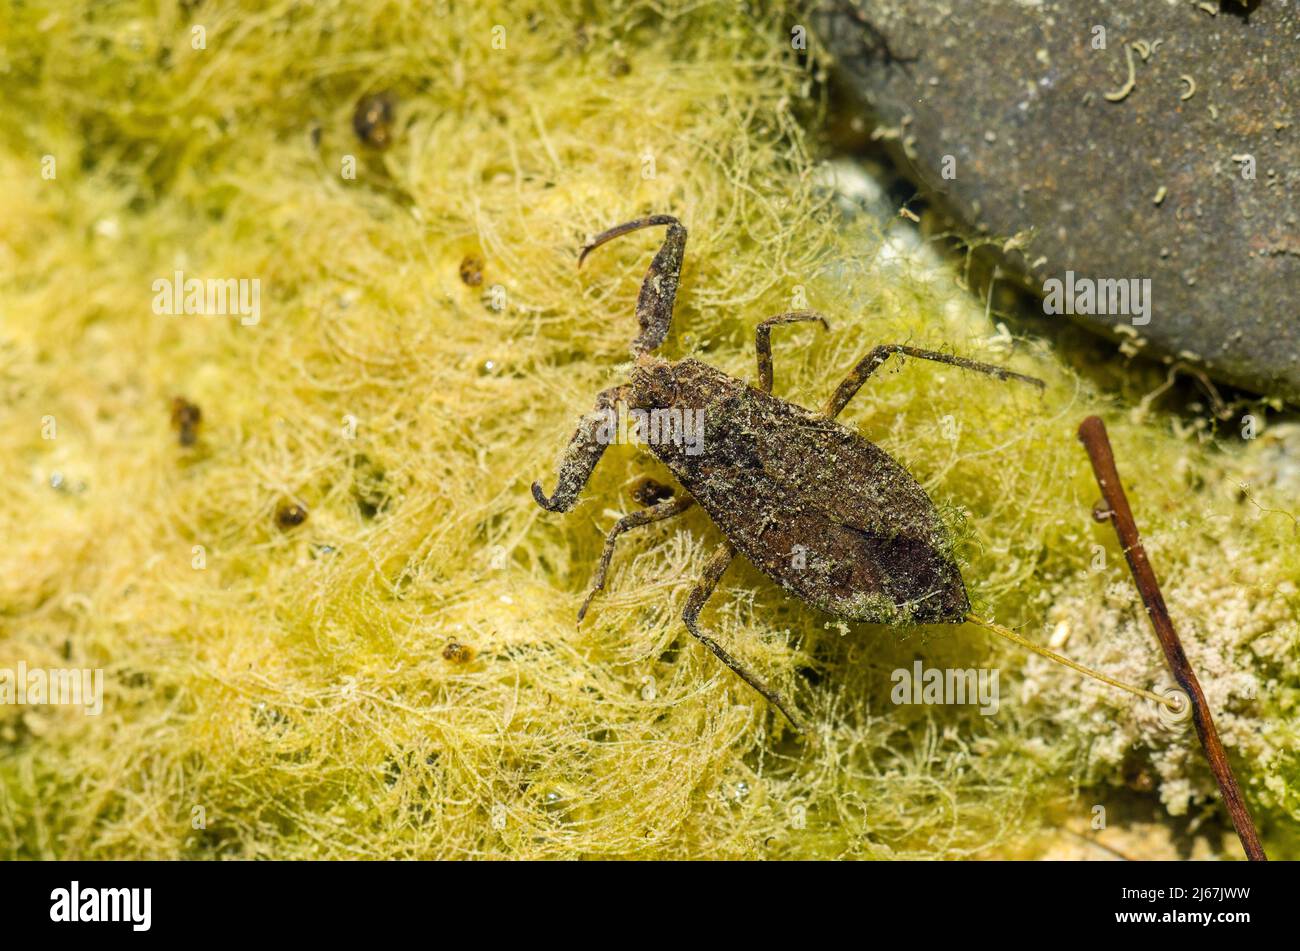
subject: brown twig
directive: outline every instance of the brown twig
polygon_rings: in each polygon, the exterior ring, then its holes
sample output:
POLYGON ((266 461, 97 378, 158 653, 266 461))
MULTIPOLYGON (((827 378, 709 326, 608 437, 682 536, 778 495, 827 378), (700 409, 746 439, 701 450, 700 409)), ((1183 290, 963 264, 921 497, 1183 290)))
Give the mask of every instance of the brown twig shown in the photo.
POLYGON ((1251 861, 1263 861, 1267 858, 1213 722, 1210 709, 1172 623, 1154 573, 1144 549, 1129 505, 1118 475, 1111 446, 1102 419, 1091 415, 1080 424, 1078 434, 1087 451, 1108 510, 1098 516, 1112 521, 1138 589, 1173 676, 1191 700, 1194 725, 1246 855, 1251 861))

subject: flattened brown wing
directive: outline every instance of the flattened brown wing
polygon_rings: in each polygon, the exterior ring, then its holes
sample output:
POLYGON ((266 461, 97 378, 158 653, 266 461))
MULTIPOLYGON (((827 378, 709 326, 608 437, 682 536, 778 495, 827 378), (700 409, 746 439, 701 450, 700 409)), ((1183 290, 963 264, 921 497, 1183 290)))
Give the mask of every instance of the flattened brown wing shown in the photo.
POLYGON ((951 553, 948 536, 929 498, 913 478, 882 450, 841 425, 817 417, 799 407, 746 387, 710 404, 705 412, 704 451, 695 457, 660 452, 687 489, 734 544, 755 565, 788 590, 821 609, 847 618, 881 623, 959 621, 970 608, 964 585, 951 553))

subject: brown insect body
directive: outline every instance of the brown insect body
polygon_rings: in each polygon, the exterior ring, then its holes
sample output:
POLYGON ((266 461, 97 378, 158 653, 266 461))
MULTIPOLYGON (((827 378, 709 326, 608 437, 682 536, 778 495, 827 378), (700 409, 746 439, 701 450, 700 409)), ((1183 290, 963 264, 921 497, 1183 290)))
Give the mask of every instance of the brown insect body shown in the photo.
POLYGON ((664 462, 740 553, 775 582, 815 607, 845 619, 889 624, 962 622, 971 606, 945 529, 931 500, 912 476, 883 450, 848 428, 690 358, 676 363, 645 357, 632 373, 628 404, 636 409, 702 412, 702 437, 695 455, 683 441, 655 440, 647 447, 664 462))
POLYGON ((799 310, 771 317, 756 327, 757 384, 753 386, 690 358, 674 364, 651 355, 668 337, 688 232, 674 216, 655 215, 618 225, 596 236, 581 252, 579 265, 590 251, 616 237, 650 226, 667 226, 667 234, 642 283, 635 309, 641 331, 631 345, 637 361, 629 382, 598 394, 595 412, 583 417, 565 452, 554 492, 548 497, 537 482, 531 486, 535 500, 547 511, 564 512, 573 507, 610 441, 609 418, 620 403, 638 412, 638 438, 644 420, 650 449, 671 469, 688 492, 622 516, 610 531, 588 595, 578 613, 579 622, 604 584, 617 540, 626 530, 677 516, 699 502, 726 537, 686 600, 682 617, 689 632, 802 730, 793 706, 698 625, 702 609, 738 552, 787 590, 816 607, 846 619, 889 623, 966 621, 970 603, 946 531, 923 488, 884 451, 834 421, 873 371, 895 353, 1043 386, 1041 381, 995 366, 899 344, 875 346, 854 367, 818 414, 773 396, 772 327, 799 322, 828 323, 817 313, 799 310), (655 415, 667 420, 670 439, 655 429, 655 415), (690 413, 695 438, 685 438, 685 414, 690 413))

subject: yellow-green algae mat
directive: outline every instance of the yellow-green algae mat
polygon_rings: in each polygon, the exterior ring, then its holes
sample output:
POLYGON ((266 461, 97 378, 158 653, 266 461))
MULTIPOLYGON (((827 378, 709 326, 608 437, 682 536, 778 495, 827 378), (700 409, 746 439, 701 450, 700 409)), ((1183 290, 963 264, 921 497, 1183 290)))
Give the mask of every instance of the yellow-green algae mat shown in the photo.
POLYGON ((1140 684, 1170 682, 1109 529, 1089 517, 1097 493, 1073 428, 1087 412, 1103 413, 1171 608, 1272 854, 1296 854, 1297 538, 1293 498, 1258 474, 1268 439, 1215 443, 1137 402, 1160 378, 1101 395, 1045 344, 999 334, 978 304, 948 293, 839 214, 818 183, 816 68, 797 59, 787 18, 724 4, 515 4, 31 4, 0 2, 0 668, 102 668, 103 713, 53 706, 0 706, 0 857, 986 857, 1045 854, 1066 829, 1092 834, 1098 807, 1139 799, 1215 854, 1239 857, 1191 730, 1168 729, 1153 710, 962 627, 906 631, 827 621, 743 565, 733 568, 703 619, 732 650, 792 695, 820 737, 809 745, 683 631, 680 609, 718 535, 700 512, 625 536, 607 588, 580 629, 573 620, 605 535, 639 473, 664 473, 629 445, 608 450, 582 503, 565 518, 540 511, 527 484, 552 481, 557 454, 597 392, 625 376, 635 296, 656 238, 645 234, 603 249, 578 273, 575 250, 589 234, 645 212, 678 213, 691 230, 670 356, 691 355, 753 380, 753 326, 803 297, 833 323, 776 333, 777 393, 815 407, 871 344, 903 340, 1010 365, 1048 380, 1046 395, 914 361, 878 374, 842 418, 914 471, 954 525, 976 608, 1089 664, 1140 684), (893 704, 891 673, 921 660, 926 667, 995 667, 1002 673, 1000 709, 893 704), (259 318, 155 314, 155 280, 259 279, 259 318), (363 145, 352 128, 357 100, 383 91, 397 104, 387 150, 363 145), (178 395, 202 408, 196 444, 183 448, 169 418, 178 395), (481 284, 461 277, 466 257, 482 259, 481 284), (276 521, 294 503, 308 512, 297 527, 276 521))

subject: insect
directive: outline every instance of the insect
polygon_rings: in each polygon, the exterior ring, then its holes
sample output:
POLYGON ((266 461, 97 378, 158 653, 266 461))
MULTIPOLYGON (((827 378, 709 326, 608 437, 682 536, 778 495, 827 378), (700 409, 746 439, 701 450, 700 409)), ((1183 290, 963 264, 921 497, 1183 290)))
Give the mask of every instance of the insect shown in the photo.
POLYGON ((635 364, 628 382, 599 393, 594 411, 582 418, 561 460, 556 490, 548 497, 536 481, 531 488, 536 502, 551 513, 572 509, 609 442, 608 417, 620 404, 650 419, 691 412, 703 421, 703 437, 694 448, 681 439, 648 439, 649 447, 687 491, 621 517, 609 533, 588 594, 578 613, 579 623, 604 583, 618 538, 632 528, 673 518, 699 503, 725 537, 687 598, 682 617, 689 632, 803 732, 808 732, 791 704, 698 625, 700 613, 738 553, 787 591, 810 605, 842 619, 887 624, 972 622, 1090 676, 1161 703, 1164 698, 1085 668, 973 614, 949 536, 931 500, 913 477, 886 452, 835 420, 872 373, 893 354, 929 360, 1043 388, 1043 381, 993 365, 900 344, 876 345, 856 364, 818 413, 771 395, 774 378, 770 334, 774 326, 813 321, 830 330, 824 317, 812 311, 787 312, 764 320, 756 327, 757 385, 747 383, 691 358, 673 363, 652 354, 668 336, 688 231, 674 216, 655 215, 623 223, 596 236, 580 253, 578 266, 592 250, 617 237, 646 227, 667 226, 667 236, 650 264, 635 306, 641 333, 631 343, 635 364))

